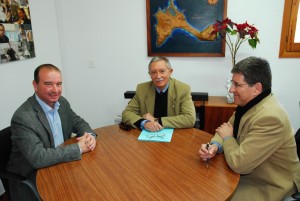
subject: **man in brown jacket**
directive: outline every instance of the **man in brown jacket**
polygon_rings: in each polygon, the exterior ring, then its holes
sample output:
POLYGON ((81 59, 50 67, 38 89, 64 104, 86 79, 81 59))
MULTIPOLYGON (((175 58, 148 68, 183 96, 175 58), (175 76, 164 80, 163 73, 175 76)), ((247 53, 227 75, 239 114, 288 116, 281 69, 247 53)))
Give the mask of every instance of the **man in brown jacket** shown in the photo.
POLYGON ((294 132, 291 126, 288 116, 280 104, 271 92, 271 85, 272 77, 269 63, 263 59, 254 57, 250 57, 241 61, 232 68, 232 85, 230 90, 234 95, 234 103, 238 105, 236 111, 228 122, 224 123, 217 128, 215 136, 212 138, 208 151, 203 144, 198 152, 203 161, 209 158, 213 158, 216 153, 224 152, 226 160, 231 169, 241 175, 240 181, 234 194, 231 201, 273 201, 280 200, 300 189, 300 164, 297 154, 294 136, 294 132))

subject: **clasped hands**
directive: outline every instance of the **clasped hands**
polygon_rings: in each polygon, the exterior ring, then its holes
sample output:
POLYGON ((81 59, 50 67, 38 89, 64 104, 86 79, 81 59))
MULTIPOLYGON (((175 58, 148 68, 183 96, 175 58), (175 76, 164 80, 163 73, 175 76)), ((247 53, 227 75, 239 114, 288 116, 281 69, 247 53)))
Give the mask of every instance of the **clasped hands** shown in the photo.
POLYGON ((95 149, 96 145, 96 140, 94 136, 90 134, 85 132, 83 136, 79 137, 76 138, 77 142, 78 140, 78 145, 80 146, 82 153, 87 153, 85 152, 93 151, 95 149))
POLYGON ((163 129, 164 129, 162 125, 161 125, 157 122, 155 117, 154 117, 149 113, 147 113, 143 115, 143 118, 147 120, 148 120, 144 125, 144 129, 145 129, 151 132, 157 132, 163 129))
POLYGON ((215 130, 218 135, 224 140, 225 137, 233 136, 233 127, 230 122, 226 122, 228 123, 224 123, 222 124, 215 130))

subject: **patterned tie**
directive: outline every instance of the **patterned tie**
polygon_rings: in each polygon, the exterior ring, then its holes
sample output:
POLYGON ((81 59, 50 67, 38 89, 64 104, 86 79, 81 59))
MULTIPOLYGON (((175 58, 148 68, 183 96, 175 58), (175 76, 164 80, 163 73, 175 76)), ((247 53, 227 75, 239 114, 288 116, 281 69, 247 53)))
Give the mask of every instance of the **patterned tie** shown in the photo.
POLYGON ((161 92, 158 94, 162 95, 163 93, 163 91, 159 91, 161 92))

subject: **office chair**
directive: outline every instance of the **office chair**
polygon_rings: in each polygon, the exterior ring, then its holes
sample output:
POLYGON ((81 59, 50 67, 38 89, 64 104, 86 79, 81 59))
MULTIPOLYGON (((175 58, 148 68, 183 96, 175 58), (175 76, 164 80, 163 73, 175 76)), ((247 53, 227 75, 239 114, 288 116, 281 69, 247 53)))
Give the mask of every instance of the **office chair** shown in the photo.
POLYGON ((26 178, 20 175, 13 173, 8 172, 6 169, 7 164, 9 160, 9 158, 11 151, 12 146, 11 135, 12 135, 10 126, 0 131, 0 178, 2 182, 4 188, 7 193, 8 196, 11 200, 10 195, 9 180, 13 180, 18 181, 25 184, 30 187, 30 188, 33 192, 38 200, 42 201, 34 183, 26 178))
POLYGON ((297 148, 297 152, 299 160, 300 160, 300 128, 299 128, 295 135, 295 139, 297 148))

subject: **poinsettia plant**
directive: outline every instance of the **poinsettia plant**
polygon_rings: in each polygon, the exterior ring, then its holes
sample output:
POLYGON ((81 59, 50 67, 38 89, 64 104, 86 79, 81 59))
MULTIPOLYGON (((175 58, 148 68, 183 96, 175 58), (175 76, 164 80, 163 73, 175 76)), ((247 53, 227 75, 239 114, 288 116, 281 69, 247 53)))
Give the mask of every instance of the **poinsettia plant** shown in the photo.
POLYGON ((224 19, 226 20, 221 21, 217 20, 215 24, 213 24, 213 29, 212 34, 217 34, 217 38, 219 35, 226 43, 230 50, 232 58, 232 63, 233 67, 235 64, 235 60, 237 52, 243 42, 248 41, 249 45, 254 49, 256 48, 257 43, 261 42, 260 41, 258 37, 258 30, 255 26, 249 25, 246 20, 246 22, 242 24, 238 24, 234 22, 233 22, 228 18, 224 19), (232 42, 232 38, 233 36, 237 36, 235 43, 232 42), (227 40, 226 38, 227 35, 227 40))

